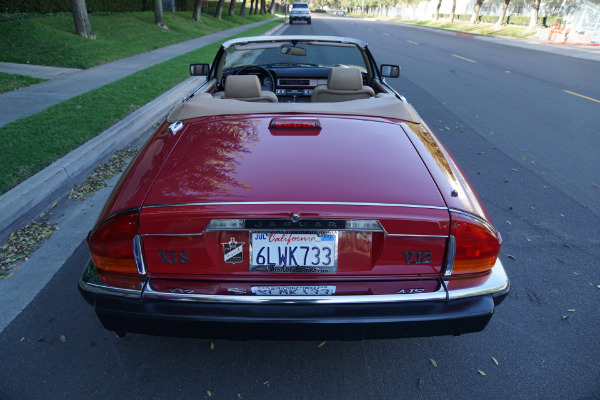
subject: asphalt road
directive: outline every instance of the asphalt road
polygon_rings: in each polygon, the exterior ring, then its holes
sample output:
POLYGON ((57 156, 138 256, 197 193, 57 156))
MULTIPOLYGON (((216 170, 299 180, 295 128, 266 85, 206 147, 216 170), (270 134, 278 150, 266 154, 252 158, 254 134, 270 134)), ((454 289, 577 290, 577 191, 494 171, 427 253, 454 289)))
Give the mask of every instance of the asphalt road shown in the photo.
POLYGON ((484 332, 462 336, 354 342, 289 342, 201 340, 130 335, 121 340, 103 329, 91 309, 78 295, 76 284, 88 256, 83 242, 27 308, 0 334, 0 399, 126 398, 304 399, 417 399, 421 398, 484 399, 600 399, 600 288, 600 275, 596 266, 600 256, 600 173, 599 103, 564 91, 600 100, 599 63, 438 32, 388 24, 315 16, 312 25, 297 23, 280 33, 356 36, 369 42, 378 62, 401 64, 402 77, 388 81, 415 106, 453 153, 481 195, 504 239, 501 257, 514 287, 484 332))

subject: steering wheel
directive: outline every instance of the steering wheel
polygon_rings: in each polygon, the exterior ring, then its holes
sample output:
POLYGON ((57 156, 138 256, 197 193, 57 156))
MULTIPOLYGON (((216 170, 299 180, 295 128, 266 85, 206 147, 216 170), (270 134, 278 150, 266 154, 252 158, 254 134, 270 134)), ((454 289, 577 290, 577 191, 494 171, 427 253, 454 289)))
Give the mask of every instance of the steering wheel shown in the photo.
POLYGON ((255 70, 259 72, 259 74, 263 79, 258 78, 261 82, 261 88, 264 82, 264 90, 270 91, 274 91, 275 84, 275 80, 273 74, 267 69, 261 66, 255 65, 248 65, 241 68, 234 73, 234 75, 239 75, 249 70, 255 70), (269 77, 268 81, 264 77, 269 77))

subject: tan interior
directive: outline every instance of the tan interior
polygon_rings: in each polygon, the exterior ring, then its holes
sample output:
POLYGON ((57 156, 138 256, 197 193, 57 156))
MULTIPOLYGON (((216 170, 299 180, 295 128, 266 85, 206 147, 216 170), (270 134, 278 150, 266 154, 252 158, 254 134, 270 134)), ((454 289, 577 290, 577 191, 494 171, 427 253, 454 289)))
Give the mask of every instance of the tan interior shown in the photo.
POLYGON ((421 119, 411 105, 401 101, 391 94, 379 94, 373 97, 342 102, 312 103, 266 103, 242 101, 234 99, 214 97, 208 93, 199 93, 186 101, 178 104, 171 112, 167 118, 168 122, 182 121, 194 118, 224 115, 277 114, 324 114, 383 117, 420 123, 421 119))
POLYGON ((338 67, 330 69, 327 85, 319 85, 315 87, 311 97, 311 102, 333 102, 346 101, 358 99, 363 99, 375 96, 375 92, 371 87, 363 85, 362 75, 359 69, 355 68, 342 68, 338 67))

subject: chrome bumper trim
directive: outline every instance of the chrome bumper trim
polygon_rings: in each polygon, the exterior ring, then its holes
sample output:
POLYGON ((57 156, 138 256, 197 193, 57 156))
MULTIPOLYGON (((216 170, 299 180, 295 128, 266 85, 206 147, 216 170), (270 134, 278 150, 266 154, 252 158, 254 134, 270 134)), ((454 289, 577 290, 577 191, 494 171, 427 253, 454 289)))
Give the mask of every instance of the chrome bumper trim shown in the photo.
POLYGON ((132 298, 188 302, 211 303, 248 304, 344 304, 393 303, 427 301, 444 301, 486 295, 500 296, 507 293, 510 289, 510 283, 500 259, 498 259, 491 273, 484 283, 476 287, 450 291, 446 289, 449 280, 445 277, 439 290, 435 292, 408 294, 333 296, 254 296, 232 295, 215 295, 162 292, 155 290, 152 286, 152 279, 148 280, 144 289, 136 290, 119 288, 108 286, 96 276, 95 267, 90 262, 79 283, 81 289, 95 294, 132 298))

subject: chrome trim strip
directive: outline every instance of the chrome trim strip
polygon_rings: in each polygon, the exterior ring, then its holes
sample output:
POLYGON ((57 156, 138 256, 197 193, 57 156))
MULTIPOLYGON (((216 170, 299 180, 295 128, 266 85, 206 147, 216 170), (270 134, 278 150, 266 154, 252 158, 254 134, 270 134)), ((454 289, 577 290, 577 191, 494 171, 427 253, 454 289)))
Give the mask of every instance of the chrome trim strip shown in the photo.
POLYGON ((171 293, 159 292, 152 289, 152 281, 149 282, 144 293, 144 299, 150 299, 170 301, 181 301, 207 303, 257 304, 358 304, 407 302, 422 301, 443 301, 447 300, 447 294, 442 284, 437 292, 426 293, 381 295, 362 295, 340 296, 251 296, 229 295, 208 295, 177 293, 171 293))
POLYGON ((144 237, 177 237, 196 236, 203 236, 206 231, 205 231, 198 233, 178 234, 143 234, 139 235, 143 238, 144 237))
POLYGON ((406 234, 387 234, 387 236, 396 237, 414 237, 433 238, 446 238, 449 236, 445 235, 426 235, 406 234))
POLYGON ((323 205, 356 206, 389 207, 394 207, 417 208, 427 209, 448 210, 448 207, 444 206, 423 205, 407 204, 381 203, 359 202, 337 202, 315 201, 247 201, 249 202, 240 201, 238 202, 209 202, 187 203, 161 204, 144 205, 143 208, 175 207, 188 206, 198 206, 233 205, 323 205))
POLYGON ((133 252, 137 270, 140 275, 146 275, 146 268, 144 260, 141 239, 141 235, 135 235, 133 241, 133 252))
POLYGON ((444 271, 445 269, 445 276, 450 276, 452 272, 453 266, 454 261, 456 253, 456 240, 454 236, 450 235, 448 239, 448 242, 446 256, 446 261, 444 271))

